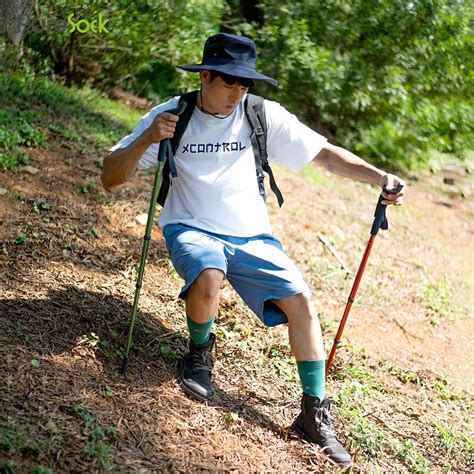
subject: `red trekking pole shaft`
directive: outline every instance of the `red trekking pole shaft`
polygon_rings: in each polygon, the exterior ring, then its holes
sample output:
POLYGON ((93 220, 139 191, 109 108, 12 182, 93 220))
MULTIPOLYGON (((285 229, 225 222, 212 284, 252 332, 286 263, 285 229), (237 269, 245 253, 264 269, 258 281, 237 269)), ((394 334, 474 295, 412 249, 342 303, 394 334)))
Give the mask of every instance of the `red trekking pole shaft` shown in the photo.
MULTIPOLYGON (((372 246, 379 229, 386 230, 388 229, 388 221, 386 217, 386 206, 380 202, 384 199, 380 194, 374 216, 374 219, 370 233, 370 237, 368 241, 353 285, 348 299, 342 319, 335 337, 331 351, 326 363, 325 371, 327 376, 336 352, 338 344, 340 343, 342 334, 354 300, 372 248, 372 246)), ((403 185, 399 184, 396 188, 388 191, 384 189, 385 192, 391 194, 397 194, 402 189, 403 185)))

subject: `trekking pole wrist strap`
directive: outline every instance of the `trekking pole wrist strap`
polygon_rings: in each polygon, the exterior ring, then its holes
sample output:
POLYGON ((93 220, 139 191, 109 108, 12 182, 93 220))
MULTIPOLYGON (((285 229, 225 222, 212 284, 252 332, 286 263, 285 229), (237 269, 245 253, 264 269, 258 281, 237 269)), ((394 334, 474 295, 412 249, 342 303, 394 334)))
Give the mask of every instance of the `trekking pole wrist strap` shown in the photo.
MULTIPOLYGON (((386 216, 386 209, 387 205, 381 203, 385 199, 382 194, 380 194, 374 215, 374 219, 370 234, 374 236, 376 235, 380 229, 384 230, 388 230, 388 220, 386 216)), ((383 188, 383 192, 390 194, 396 194, 402 190, 403 186, 400 182, 393 190, 387 190, 385 186, 383 188)))

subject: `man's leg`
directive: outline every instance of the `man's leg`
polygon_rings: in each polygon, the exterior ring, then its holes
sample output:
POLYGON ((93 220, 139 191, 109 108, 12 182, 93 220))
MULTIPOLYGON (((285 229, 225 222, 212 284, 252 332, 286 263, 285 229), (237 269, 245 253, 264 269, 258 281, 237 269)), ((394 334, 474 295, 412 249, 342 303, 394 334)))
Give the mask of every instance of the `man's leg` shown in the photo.
POLYGON ((224 273, 220 269, 209 268, 202 271, 190 287, 187 292, 185 301, 187 314, 192 320, 198 323, 205 323, 217 312, 219 301, 219 291, 224 278, 224 273))
POLYGON ((293 354, 297 360, 297 364, 302 386, 304 392, 317 397, 321 400, 324 399, 325 391, 325 355, 321 330, 317 313, 312 300, 312 295, 309 293, 302 293, 285 298, 273 301, 286 315, 288 319, 288 327, 289 339, 293 354))
POLYGON ((214 362, 211 352, 216 338, 211 332, 212 327, 219 302, 219 292, 224 276, 223 271, 213 268, 209 268, 202 271, 187 291, 185 299, 188 326, 191 339, 189 346, 189 351, 183 359, 181 363, 179 378, 182 385, 186 392, 203 401, 208 400, 212 395, 211 374, 214 362))
POLYGON ((340 464, 348 464, 352 461, 350 456, 337 438, 332 428, 329 412, 331 404, 325 398, 325 355, 321 330, 318 317, 310 293, 301 293, 285 298, 272 300, 286 315, 288 319, 289 338, 292 351, 297 361, 298 369, 304 394, 301 405, 302 411, 293 424, 293 428, 306 439, 319 445, 332 460, 340 464))
POLYGON ((321 330, 317 312, 312 301, 312 295, 309 293, 301 293, 281 299, 274 299, 273 301, 286 315, 288 319, 288 326, 289 340, 294 355, 297 360, 314 360, 325 359, 325 354, 321 330))
POLYGON ((174 267, 184 281, 184 285, 181 289, 179 297, 185 301, 188 326, 191 338, 188 353, 180 360, 179 379, 185 391, 201 400, 207 400, 212 396, 211 375, 214 361, 212 353, 215 337, 211 332, 212 325, 216 314, 219 300, 219 291, 227 269, 226 249, 224 243, 204 231, 180 224, 167 224, 163 230, 167 248, 174 267))
POLYGON ((208 342, 212 326, 217 312, 219 301, 219 291, 224 278, 224 274, 221 270, 210 268, 201 272, 197 278, 187 291, 185 302, 188 326, 191 338, 196 345, 200 345, 208 342))

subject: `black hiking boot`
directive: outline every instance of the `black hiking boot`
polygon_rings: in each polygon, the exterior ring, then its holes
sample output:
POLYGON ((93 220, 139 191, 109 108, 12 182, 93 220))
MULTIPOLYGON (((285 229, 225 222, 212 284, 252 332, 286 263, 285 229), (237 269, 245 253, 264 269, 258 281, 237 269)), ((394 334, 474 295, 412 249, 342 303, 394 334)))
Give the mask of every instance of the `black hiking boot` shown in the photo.
POLYGON ((351 463, 351 456, 345 449, 337 438, 335 433, 331 425, 330 402, 328 399, 321 400, 317 397, 304 393, 301 404, 301 412, 293 423, 292 428, 296 433, 307 441, 317 444, 328 457, 337 464, 348 465, 351 463))
POLYGON ((211 353, 213 347, 216 339, 215 335, 211 332, 209 341, 204 344, 196 346, 192 340, 190 340, 189 347, 189 352, 185 355, 181 361, 179 373, 179 380, 182 385, 185 392, 193 396, 201 401, 206 401, 210 399, 212 395, 211 373, 214 365, 214 358, 211 353))

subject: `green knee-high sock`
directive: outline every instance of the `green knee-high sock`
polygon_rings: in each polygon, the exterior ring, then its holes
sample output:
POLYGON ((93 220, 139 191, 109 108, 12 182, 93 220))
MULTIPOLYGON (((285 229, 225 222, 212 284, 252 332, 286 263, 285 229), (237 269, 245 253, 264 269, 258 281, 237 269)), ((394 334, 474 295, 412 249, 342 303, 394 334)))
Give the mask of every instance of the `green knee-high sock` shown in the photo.
POLYGON ((213 317, 208 321, 204 323, 197 323, 192 320, 188 315, 187 318, 187 322, 190 336, 193 341, 195 345, 199 345, 204 344, 208 342, 211 331, 212 326, 215 318, 213 317))
POLYGON ((325 360, 303 360, 301 361, 297 361, 297 365, 303 392, 317 397, 321 400, 323 400, 325 395, 325 360))

